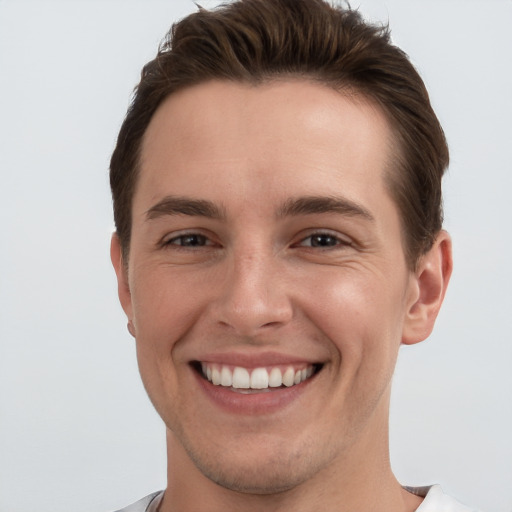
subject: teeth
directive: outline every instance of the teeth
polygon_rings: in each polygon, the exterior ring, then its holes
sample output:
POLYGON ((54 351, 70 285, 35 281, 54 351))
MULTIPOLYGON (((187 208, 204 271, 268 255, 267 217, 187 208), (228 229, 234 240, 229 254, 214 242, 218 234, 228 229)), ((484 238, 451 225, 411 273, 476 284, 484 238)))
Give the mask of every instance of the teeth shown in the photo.
POLYGON ((251 389, 264 389, 269 387, 269 374, 265 368, 258 368, 253 370, 251 376, 250 385, 251 389))
POLYGON ((295 372, 294 372, 293 368, 289 367, 285 372, 282 379, 283 383, 286 387, 290 387, 295 384, 294 383, 295 372))
POLYGON ((271 388, 277 388, 282 386, 289 387, 299 384, 312 376, 314 372, 313 365, 297 368, 290 366, 263 368, 265 367, 256 368, 251 371, 243 367, 234 367, 222 365, 205 363, 203 362, 201 366, 203 376, 209 381, 216 385, 238 389, 248 389, 261 390, 271 388))
POLYGON ((245 389, 250 388, 250 376, 248 370, 244 368, 240 367, 235 367, 233 373, 233 377, 232 384, 234 388, 241 388, 245 389))
POLYGON ((214 385, 220 385, 221 383, 221 376, 220 372, 218 368, 213 368, 212 371, 212 381, 214 385))
POLYGON ((223 367, 221 371, 221 380, 220 384, 223 386, 231 387, 231 386, 233 382, 233 377, 231 372, 230 371, 227 367, 223 367))
POLYGON ((269 387, 280 387, 282 384, 282 374, 279 368, 272 368, 272 369, 269 375, 269 387))

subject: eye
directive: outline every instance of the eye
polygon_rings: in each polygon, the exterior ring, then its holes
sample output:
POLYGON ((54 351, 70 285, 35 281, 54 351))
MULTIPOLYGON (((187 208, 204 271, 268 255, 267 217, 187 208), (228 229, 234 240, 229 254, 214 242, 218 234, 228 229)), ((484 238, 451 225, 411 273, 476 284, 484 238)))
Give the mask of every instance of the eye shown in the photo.
POLYGON ((328 248, 340 246, 347 246, 351 245, 349 241, 329 233, 313 233, 307 237, 302 240, 298 245, 303 247, 324 248, 328 248))
POLYGON ((174 237, 166 241, 165 241, 164 245, 173 245, 177 246, 190 248, 203 247, 212 244, 207 237, 203 235, 195 233, 190 233, 174 237))

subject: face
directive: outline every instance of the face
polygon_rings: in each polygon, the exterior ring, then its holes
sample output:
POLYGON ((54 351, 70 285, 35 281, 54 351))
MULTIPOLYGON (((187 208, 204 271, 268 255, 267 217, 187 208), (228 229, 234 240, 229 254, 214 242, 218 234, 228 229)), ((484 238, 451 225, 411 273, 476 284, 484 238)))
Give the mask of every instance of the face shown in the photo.
POLYGON ((292 488, 316 477, 328 468, 341 468, 349 462, 385 449, 389 388, 398 348, 410 328, 412 312, 421 295, 421 280, 408 270, 404 256, 399 215, 382 178, 390 159, 391 133, 383 114, 369 103, 348 98, 324 86, 303 81, 281 81, 255 87, 243 84, 212 82, 189 88, 170 97, 157 111, 144 137, 141 160, 141 171, 133 201, 133 226, 127 271, 119 261, 119 246, 114 238, 113 249, 121 301, 135 333, 141 375, 150 398, 168 427, 170 443, 205 476, 229 489, 262 493, 292 488))

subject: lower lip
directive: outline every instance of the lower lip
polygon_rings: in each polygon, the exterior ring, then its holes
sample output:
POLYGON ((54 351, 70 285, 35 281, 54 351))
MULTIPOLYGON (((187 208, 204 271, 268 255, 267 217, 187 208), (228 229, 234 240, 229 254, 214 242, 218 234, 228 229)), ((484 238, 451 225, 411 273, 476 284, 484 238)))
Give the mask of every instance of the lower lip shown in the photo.
POLYGON ((303 393, 315 378, 315 375, 296 385, 286 388, 274 388, 269 391, 246 393, 234 391, 230 388, 218 385, 214 385, 200 375, 194 370, 193 370, 200 387, 203 391, 214 404, 225 411, 233 414, 250 415, 255 415, 270 414, 281 410, 296 400, 300 399, 303 393))

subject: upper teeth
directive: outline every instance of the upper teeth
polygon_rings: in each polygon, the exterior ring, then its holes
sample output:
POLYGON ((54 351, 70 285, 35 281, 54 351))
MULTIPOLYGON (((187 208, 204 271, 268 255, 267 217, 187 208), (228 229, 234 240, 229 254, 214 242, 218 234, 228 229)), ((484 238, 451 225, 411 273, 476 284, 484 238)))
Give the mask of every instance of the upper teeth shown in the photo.
POLYGON ((222 365, 207 363, 202 363, 202 373, 209 381, 216 385, 241 389, 263 389, 279 387, 283 385, 289 387, 301 383, 312 375, 314 370, 313 365, 309 365, 299 368, 291 366, 275 367, 267 368, 261 367, 250 370, 243 367, 222 365))

